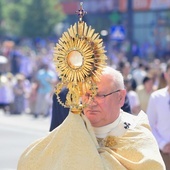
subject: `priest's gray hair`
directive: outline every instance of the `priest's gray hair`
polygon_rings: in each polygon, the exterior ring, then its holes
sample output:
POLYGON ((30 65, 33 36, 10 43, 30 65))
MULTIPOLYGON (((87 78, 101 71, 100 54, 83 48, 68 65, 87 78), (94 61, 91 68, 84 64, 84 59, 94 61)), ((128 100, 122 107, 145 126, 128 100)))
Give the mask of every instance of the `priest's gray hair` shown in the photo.
POLYGON ((108 66, 104 68, 102 72, 102 75, 108 75, 110 78, 113 84, 113 87, 117 89, 125 89, 124 80, 123 76, 120 71, 117 70, 111 67, 108 66))

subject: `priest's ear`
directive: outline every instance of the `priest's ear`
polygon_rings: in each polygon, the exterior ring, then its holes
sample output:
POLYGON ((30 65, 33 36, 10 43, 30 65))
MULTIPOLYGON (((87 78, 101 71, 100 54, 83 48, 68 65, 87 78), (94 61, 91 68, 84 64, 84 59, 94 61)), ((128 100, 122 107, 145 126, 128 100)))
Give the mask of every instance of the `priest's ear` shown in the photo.
POLYGON ((121 108, 124 104, 126 95, 126 90, 124 89, 122 90, 120 90, 119 95, 119 100, 120 106, 121 108))

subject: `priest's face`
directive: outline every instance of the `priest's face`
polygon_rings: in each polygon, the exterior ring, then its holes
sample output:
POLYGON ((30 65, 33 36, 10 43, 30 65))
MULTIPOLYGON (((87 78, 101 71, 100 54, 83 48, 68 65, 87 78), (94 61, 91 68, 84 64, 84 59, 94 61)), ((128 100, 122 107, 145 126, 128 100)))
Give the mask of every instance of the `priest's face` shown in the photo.
MULTIPOLYGON (((91 123, 93 127, 99 127, 104 126, 113 122, 117 119, 120 113, 120 109, 124 103, 126 92, 125 90, 118 89, 114 88, 113 81, 111 81, 111 79, 110 75, 104 75, 101 77, 101 81, 97 84, 98 88, 98 92, 96 96, 93 101, 92 100, 88 107, 84 109, 84 113, 91 123)), ((83 96, 83 100, 85 100, 88 98, 90 94, 87 93, 87 94, 83 96)))

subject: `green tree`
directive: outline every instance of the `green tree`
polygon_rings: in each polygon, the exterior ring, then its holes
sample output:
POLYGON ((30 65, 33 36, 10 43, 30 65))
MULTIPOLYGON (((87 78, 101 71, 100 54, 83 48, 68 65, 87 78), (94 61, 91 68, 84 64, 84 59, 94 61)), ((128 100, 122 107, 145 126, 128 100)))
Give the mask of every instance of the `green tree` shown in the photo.
POLYGON ((26 10, 26 14, 27 14, 24 21, 23 26, 22 34, 29 37, 35 37, 39 36, 44 37, 52 34, 53 33, 53 29, 56 23, 60 22, 64 17, 64 15, 62 14, 60 6, 56 4, 56 1, 52 0, 32 0, 32 3, 29 4, 26 10))
POLYGON ((55 25, 56 24, 64 19, 64 14, 63 14, 59 4, 59 1, 55 0, 4 0, 0 0, 2 12, 1 13, 1 18, 3 25, 3 29, 6 33, 8 35, 12 35, 21 37, 27 37, 34 38, 38 36, 45 37, 50 35, 53 33, 53 29, 55 25))
POLYGON ((22 3, 17 3, 11 2, 8 0, 0 0, 1 2, 1 29, 8 35, 19 35, 21 26, 22 26, 22 22, 24 18, 24 7, 22 3))

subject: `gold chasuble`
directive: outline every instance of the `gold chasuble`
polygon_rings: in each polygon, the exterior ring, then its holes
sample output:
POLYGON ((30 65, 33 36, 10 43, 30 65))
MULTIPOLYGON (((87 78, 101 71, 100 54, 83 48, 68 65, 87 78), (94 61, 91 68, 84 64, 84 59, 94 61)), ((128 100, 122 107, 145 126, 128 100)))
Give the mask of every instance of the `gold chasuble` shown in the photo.
POLYGON ((18 170, 165 170, 164 164, 159 152, 157 144, 151 133, 145 113, 141 113, 137 116, 131 115, 122 111, 117 124, 108 132, 104 138, 96 138, 92 127, 91 127, 90 123, 84 115, 70 113, 66 119, 61 125, 51 132, 50 132, 48 136, 37 141, 28 147, 21 157, 18 164, 18 170), (126 128, 126 125, 129 125, 129 128, 126 128), (152 146, 152 149, 149 147, 152 146))

